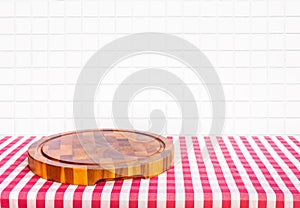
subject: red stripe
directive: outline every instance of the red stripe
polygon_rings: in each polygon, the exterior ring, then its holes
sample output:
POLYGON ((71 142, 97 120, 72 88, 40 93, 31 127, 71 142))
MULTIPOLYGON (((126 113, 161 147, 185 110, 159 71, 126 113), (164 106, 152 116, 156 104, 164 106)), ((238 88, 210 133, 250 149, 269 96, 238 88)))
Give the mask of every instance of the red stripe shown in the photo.
POLYGON ((240 207, 249 207, 249 194, 241 177, 235 164, 224 142, 222 137, 218 137, 218 142, 221 149, 223 153, 223 155, 231 172, 232 176, 233 177, 240 194, 240 207))
POLYGON ((141 179, 139 178, 135 178, 137 179, 132 179, 132 183, 130 192, 129 201, 129 207, 136 208, 138 207, 138 201, 140 185, 141 179))
MULTIPOLYGON (((266 167, 260 159, 255 151, 245 137, 240 137, 243 143, 258 166, 262 173, 276 194, 276 207, 284 207, 284 194, 266 167)), ((259 138, 252 137, 270 163, 278 173, 281 178, 293 195, 294 201, 294 207, 300 207, 300 194, 284 170, 263 145, 259 138)), ((198 141, 194 136, 193 142, 199 173, 204 193, 204 207, 212 207, 213 197, 207 174, 205 165, 203 161, 198 141)), ((233 138, 230 139, 234 149, 258 194, 258 207, 266 207, 266 193, 258 180, 254 172, 233 138)), ((245 204, 241 201, 240 207, 247 206, 248 200, 248 193, 239 173, 234 173, 237 168, 233 162, 233 158, 225 144, 222 138, 220 140, 220 147, 241 194, 241 199, 245 200, 245 204)), ((25 160, 27 156, 26 152, 14 161, 12 165, 7 163, 11 157, 26 146, 34 137, 31 137, 14 149, 4 158, 0 162, 0 167, 7 168, 0 176, 0 183, 4 181, 25 160)), ((1 198, 0 202, 3 208, 9 206, 9 196, 14 187, 19 185, 19 183, 29 171, 28 167, 24 167, 12 180, 4 189, 1 194, 1 198)), ((190 198, 194 199, 194 193, 189 163, 188 159, 184 157, 182 161, 184 177, 186 200, 186 206, 193 205, 190 198)), ((173 207, 176 203, 175 186, 174 167, 167 172, 167 207, 173 207)), ((20 191, 18 198, 18 205, 21 207, 27 207, 27 194, 40 177, 33 176, 23 187, 20 191)), ((299 178, 300 172, 296 165, 292 163, 280 148, 268 137, 264 137, 279 156, 295 174, 299 178)), ((149 191, 149 196, 148 207, 156 207, 157 201, 158 177, 150 178, 149 191)), ((138 198, 140 183, 140 179, 133 179, 131 188, 129 205, 135 208, 138 204, 138 198)), ((45 196, 49 188, 54 182, 48 181, 38 190, 36 203, 37 207, 45 207, 45 196)), ((115 183, 111 194, 112 198, 111 207, 120 206, 120 192, 123 184, 123 180, 115 183)), ((101 199, 101 195, 105 182, 99 182, 94 189, 92 199, 91 206, 100 207, 101 199)), ((64 197, 64 193, 69 185, 63 184, 58 189, 55 196, 55 207, 63 207, 64 197)), ((82 207, 82 194, 85 188, 78 186, 74 193, 74 207, 82 207)), ((285 141, 281 137, 277 137, 280 142, 292 153, 299 162, 300 153, 292 147, 285 141)), ((19 141, 23 137, 18 137, 0 150, 1 155, 19 141)), ((216 154, 211 157, 216 173, 220 174, 221 169, 218 167, 216 154)), ((182 137, 180 140, 182 156, 187 154, 185 140, 184 142, 182 137)), ((288 137, 299 147, 300 142, 292 137, 288 137)), ((5 137, 0 140, 0 144, 3 143, 11 137, 5 137)), ((222 193, 226 193, 221 187, 222 193)), ((215 154, 214 150, 209 153, 215 154)), ((223 196, 223 200, 227 198, 223 196)), ((210 140, 205 142, 211 142, 210 140)))
MULTIPOLYGON (((1 174, 0 179, 0 184, 14 171, 26 158, 27 157, 27 153, 25 152, 11 165, 1 174)), ((4 158, 1 160, 1 164, 0 167, 2 167, 9 159, 23 148, 30 142, 35 138, 33 137, 31 137, 27 139, 12 151, 4 158)), ((1 194, 1 202, 3 198, 2 195, 3 191, 1 194)), ((26 166, 27 170, 28 172, 29 170, 26 166)), ((14 181, 14 180, 10 182, 13 183, 14 181)), ((5 193, 8 194, 9 196, 9 193, 5 193)), ((18 137, 21 138, 23 137, 18 137)))
POLYGON ((300 148, 300 142, 292 136, 287 137, 296 145, 300 148))
MULTIPOLYGON (((2 154, 10 148, 24 137, 17 137, 17 138, 13 140, 13 141, 9 143, 4 147, 1 149, 0 150, 0 155, 2 154)), ((13 153, 12 152, 8 155, 12 155, 9 157, 7 156, 0 161, 0 167, 1 167, 6 163, 8 159, 11 159, 9 158, 15 154, 11 154, 13 153)), ((16 152, 14 148, 13 152, 14 150, 14 153, 16 152)), ((28 143, 27 141, 26 145, 28 143)), ((20 145, 19 146, 20 148, 20 145)))
POLYGON ((27 197, 28 193, 38 180, 39 179, 41 178, 36 175, 33 175, 31 178, 20 191, 19 193, 18 200, 18 206, 21 207, 25 207, 23 208, 27 207, 27 197))
MULTIPOLYGON (((30 138, 26 140, 17 147, 7 155, 0 161, 0 168, 7 163, 7 161, 25 146, 30 142, 32 141, 34 137, 30 137, 30 138)), ((26 158, 27 154, 28 153, 23 153, 15 162, 15 163, 9 166, 4 173, 1 174, 0 179, 0 185, 4 179, 26 158)), ((18 137, 18 141, 19 140, 24 137, 18 137)), ((15 143, 15 141, 12 141, 12 143, 15 143)), ((1 154, 3 153, 0 149, 1 154)))
POLYGON ((59 188, 57 190, 55 194, 54 205, 55 208, 59 208, 64 207, 64 196, 65 192, 69 185, 67 184, 61 184, 59 188))
MULTIPOLYGON (((175 179, 174 166, 167 171, 167 185, 166 202, 166 206, 170 208, 172 207, 172 208, 176 206, 176 192, 175 179)), ((172 137, 168 137, 168 139, 173 140, 173 138, 172 137)), ((174 162, 176 162, 175 160, 174 162)))
POLYGON ((300 171, 298 169, 294 164, 293 162, 289 160, 289 159, 281 150, 274 142, 270 137, 266 136, 265 138, 274 150, 276 153, 284 162, 295 175, 298 179, 299 180, 300 175, 300 171))
POLYGON ((79 185, 75 190, 74 192, 73 201, 73 207, 76 208, 81 208, 82 206, 82 196, 86 186, 79 185))
POLYGON ((180 141, 180 147, 182 158, 181 163, 182 161, 182 169, 184 178, 185 196, 185 207, 194 207, 194 192, 191 174, 190 170, 190 166, 189 161, 188 154, 186 146, 185 137, 179 137, 180 141))
POLYGON ((1 139, 0 140, 0 145, 5 142, 12 137, 10 136, 6 136, 1 139))
POLYGON ((26 166, 12 181, 8 184, 2 192, 1 195, 1 207, 9 207, 9 197, 10 193, 12 190, 18 183, 29 171, 29 170, 26 166))
POLYGON ((283 208, 284 206, 284 195, 282 191, 270 173, 268 169, 265 165, 260 159, 255 151, 247 140, 247 138, 245 137, 240 137, 245 146, 253 159, 256 163, 271 187, 275 193, 276 195, 276 207, 279 208, 283 208))
POLYGON ((103 191, 103 189, 106 183, 106 181, 101 181, 97 183, 93 191, 92 196, 92 201, 91 203, 92 207, 100 207, 101 205, 101 195, 103 191))
POLYGON ((285 184, 293 195, 294 197, 294 207, 300 207, 300 193, 289 178, 286 174, 285 172, 271 155, 265 147, 258 138, 259 137, 252 137, 263 153, 274 168, 285 184))
POLYGON ((300 155, 294 148, 289 145, 287 141, 284 140, 281 136, 277 136, 277 138, 285 147, 300 163, 300 155))
MULTIPOLYGON (((6 187, 1 194, 1 205, 4 207, 9 206, 9 195, 11 191, 17 184, 29 171, 28 167, 26 166, 6 187)), ((0 181, 2 181, 12 173, 16 167, 24 161, 27 155, 28 154, 24 153, 15 161, 15 163, 8 168, 0 177, 0 181)), ((33 139, 35 137, 31 137, 25 141, 10 153, 2 160, 1 161, 1 167, 6 162, 15 154, 33 139)), ((21 139, 22 137, 18 137, 17 139, 13 141, 8 145, 5 147, 11 146, 21 139)))
POLYGON ((152 177, 149 182, 148 197, 148 207, 155 208, 157 207, 157 190, 158 180, 158 176, 154 177, 152 177))
POLYGON ((117 179, 119 180, 115 180, 113 188, 111 192, 110 206, 111 208, 120 207, 119 204, 120 198, 120 194, 122 187, 123 183, 123 179, 117 179))
POLYGON ((216 156, 214 148, 209 137, 205 137, 205 142, 207 147, 208 153, 211 159, 212 164, 213 164, 216 176, 218 180, 219 185, 222 193, 222 207, 230 207, 231 205, 231 194, 224 176, 222 169, 216 156))
MULTIPOLYGON (((258 207, 262 208, 266 208, 267 206, 267 198, 266 193, 259 181, 251 166, 250 166, 243 153, 237 144, 233 137, 228 137, 234 150, 247 173, 255 189, 258 194, 258 207)), ((223 142, 223 141, 224 140, 220 141, 223 142)))
POLYGON ((204 161, 202 157, 201 149, 197 137, 192 137, 193 144, 198 168, 201 181, 202 187, 204 194, 204 207, 207 208, 212 207, 213 205, 213 199, 212 190, 209 181, 207 173, 206 168, 204 161))
MULTIPOLYGON (((45 208, 45 197, 47 192, 49 188, 53 183, 52 181, 45 181, 45 182, 40 188, 37 193, 36 200, 36 207, 41 208, 45 208)), ((41 177, 37 177, 36 179, 38 180, 41 177)), ((30 180, 34 179, 36 177, 34 177, 30 180)), ((29 188, 28 192, 30 190, 29 188)), ((21 190, 20 194, 22 192, 21 190)), ((44 138, 43 136, 42 138, 44 138)))
MULTIPOLYGON (((9 205, 9 195, 11 191, 26 174, 30 171, 27 166, 26 166, 4 189, 1 194, 1 203, 0 205, 3 207, 8 207, 9 205)), ((27 152, 25 152, 11 165, 1 174, 0 179, 0 183, 1 185, 3 181, 25 160, 27 156, 27 152)), ((0 163, 0 167, 2 167, 9 159, 23 148, 36 137, 30 137, 27 139, 12 151, 4 158, 2 159, 0 163)), ((9 144, 2 149, 0 150, 1 154, 4 152, 4 149, 8 148, 24 137, 18 137, 18 138, 14 140, 9 144)))
POLYGON ((167 187, 166 200, 166 204, 168 208, 175 207, 176 205, 176 195, 175 178, 174 167, 173 167, 167 171, 167 187))
POLYGON ((48 190, 51 186, 54 183, 51 181, 46 181, 43 185, 39 190, 37 194, 36 201, 36 207, 41 208, 45 208, 45 202, 46 194, 48 190))

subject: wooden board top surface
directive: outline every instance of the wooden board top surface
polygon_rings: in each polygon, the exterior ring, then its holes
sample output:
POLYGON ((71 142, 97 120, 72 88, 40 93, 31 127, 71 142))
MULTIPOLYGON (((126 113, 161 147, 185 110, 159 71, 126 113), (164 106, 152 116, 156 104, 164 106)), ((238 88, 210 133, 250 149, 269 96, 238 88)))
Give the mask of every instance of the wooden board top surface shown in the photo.
POLYGON ((126 130, 121 130, 105 129, 103 130, 90 130, 75 132, 70 132, 51 136, 43 138, 30 146, 28 151, 29 165, 32 171, 44 178, 57 181, 78 184, 91 185, 97 181, 103 179, 110 180, 116 178, 145 177, 144 178, 151 177, 163 172, 171 166, 173 162, 173 142, 161 136, 150 133, 126 130), (77 176, 74 172, 74 168, 78 172, 82 173, 86 176, 77 176), (71 182, 66 180, 71 174, 73 178, 71 182), (80 177, 86 177, 83 183, 80 177), (65 173, 72 170, 72 173, 68 174, 65 173))
POLYGON ((48 158, 67 163, 92 165, 102 163, 109 163, 110 159, 113 163, 119 162, 126 162, 135 159, 149 157, 162 151, 165 145, 163 141, 155 137, 146 134, 142 134, 135 132, 109 131, 98 132, 85 132, 74 134, 60 136, 47 141, 41 145, 41 152, 48 158))

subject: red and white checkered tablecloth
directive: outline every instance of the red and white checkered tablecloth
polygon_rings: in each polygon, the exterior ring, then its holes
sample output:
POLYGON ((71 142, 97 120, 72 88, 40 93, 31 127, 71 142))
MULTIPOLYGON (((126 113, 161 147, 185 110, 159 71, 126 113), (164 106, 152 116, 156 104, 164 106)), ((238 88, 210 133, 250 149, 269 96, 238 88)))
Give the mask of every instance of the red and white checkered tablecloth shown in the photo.
POLYGON ((183 155, 189 152, 188 157, 184 157, 175 167, 157 177, 146 180, 142 179, 124 180, 101 182, 94 186, 82 186, 62 184, 45 180, 34 175, 27 167, 27 148, 33 141, 41 139, 36 137, 7 137, 0 138, 0 197, 1 207, 74 207, 187 207, 300 207, 300 138, 292 137, 219 137, 219 147, 214 147, 211 140, 207 137, 192 137, 188 139, 180 136, 180 145, 175 146, 175 150, 183 155), (203 160, 203 154, 208 149, 210 153, 209 159, 203 160), (187 151, 187 143, 192 145, 191 151, 187 151))

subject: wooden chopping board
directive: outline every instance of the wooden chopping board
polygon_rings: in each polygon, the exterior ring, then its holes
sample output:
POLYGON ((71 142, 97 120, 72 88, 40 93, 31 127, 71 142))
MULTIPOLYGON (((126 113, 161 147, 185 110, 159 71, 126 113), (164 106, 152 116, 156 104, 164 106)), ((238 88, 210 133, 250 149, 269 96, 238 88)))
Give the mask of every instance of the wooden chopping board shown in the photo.
POLYGON ((28 150, 28 159, 29 167, 34 173, 43 178, 63 183, 83 185, 93 185, 102 180, 112 180, 118 178, 131 178, 135 177, 148 178, 156 176, 170 168, 173 164, 174 154, 173 144, 171 140, 155 134, 144 132, 125 130, 104 129, 100 130, 90 130, 71 132, 45 137, 31 145, 28 150))

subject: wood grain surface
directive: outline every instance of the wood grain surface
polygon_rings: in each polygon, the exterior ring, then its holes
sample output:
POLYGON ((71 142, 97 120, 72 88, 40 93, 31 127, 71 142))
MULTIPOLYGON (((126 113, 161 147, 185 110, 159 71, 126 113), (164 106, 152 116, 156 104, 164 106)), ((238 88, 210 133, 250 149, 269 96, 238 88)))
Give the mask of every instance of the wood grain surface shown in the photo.
POLYGON ((63 183, 83 185, 94 185, 100 180, 112 180, 118 178, 123 178, 123 179, 136 177, 149 178, 157 175, 167 170, 173 165, 174 152, 172 140, 151 133, 127 130, 101 129, 97 130, 88 130, 59 134, 43 138, 30 146, 28 150, 28 158, 29 168, 36 174, 43 178, 63 183))

